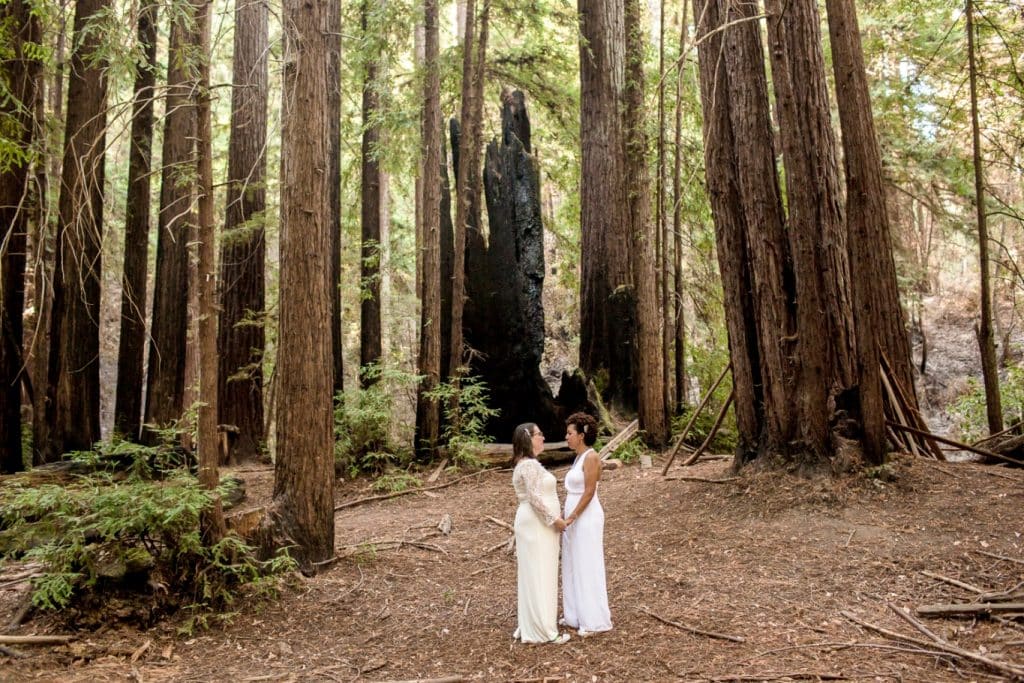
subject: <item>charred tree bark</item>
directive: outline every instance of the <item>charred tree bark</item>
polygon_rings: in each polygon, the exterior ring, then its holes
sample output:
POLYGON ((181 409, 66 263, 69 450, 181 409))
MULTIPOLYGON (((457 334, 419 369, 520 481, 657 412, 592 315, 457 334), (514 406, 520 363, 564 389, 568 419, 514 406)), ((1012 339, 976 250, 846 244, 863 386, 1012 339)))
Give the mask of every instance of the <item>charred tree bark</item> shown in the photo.
MULTIPOLYGON (((869 462, 879 465, 884 459, 886 435, 879 352, 883 351, 892 364, 894 374, 904 387, 913 387, 910 351, 898 290, 880 156, 874 124, 854 0, 827 0, 828 21, 844 150, 847 190, 846 216, 857 352, 857 386, 864 455, 869 462)), ((916 406, 916 394, 911 390, 906 397, 916 406)))
MULTIPOLYGON (((377 157, 381 136, 377 118, 380 107, 379 51, 373 49, 373 54, 366 60, 362 98, 362 112, 363 126, 361 160, 361 280, 363 289, 360 310, 360 367, 379 363, 382 354, 381 303, 382 211, 381 173, 377 157)), ((361 12, 361 25, 366 43, 372 46, 380 43, 379 26, 371 23, 371 0, 363 0, 361 12)), ((360 381, 364 387, 376 380, 361 374, 360 381)))
POLYGON ((125 438, 134 441, 140 437, 145 342, 146 294, 148 271, 148 248, 150 228, 150 198, 153 131, 153 103, 155 98, 158 4, 150 3, 140 8, 137 31, 138 40, 144 58, 136 65, 132 122, 131 126, 125 230, 124 265, 122 283, 121 315, 115 408, 115 429, 125 438))
POLYGON ((421 176, 422 198, 422 301, 418 371, 423 377, 417 396, 416 447, 421 459, 430 459, 439 443, 440 431, 439 402, 425 395, 440 383, 441 361, 441 226, 440 205, 441 131, 438 10, 437 0, 424 0, 425 54, 424 110, 422 135, 423 161, 421 176))
POLYGON ((624 165, 625 149, 621 118, 625 76, 623 10, 622 0, 579 0, 580 31, 581 93, 580 97, 581 165, 580 205, 581 209, 581 298, 580 365, 586 374, 597 379, 608 403, 631 412, 636 408, 637 392, 634 370, 636 331, 635 299, 631 272, 629 223, 626 208, 624 165))
MULTIPOLYGON (((0 174, 0 298, 0 395, 0 473, 11 473, 24 469, 21 436, 21 399, 22 373, 28 372, 23 346, 23 318, 25 298, 26 238, 31 210, 29 161, 13 159, 0 174)), ((9 40, 9 58, 0 61, 0 76, 9 95, 0 104, 0 116, 7 122, 9 139, 23 150, 30 150, 37 129, 36 112, 40 89, 41 63, 30 55, 31 49, 41 41, 41 27, 38 17, 24 0, 12 0, 0 8, 0 24, 5 27, 5 35, 9 40)))
POLYGON ((332 367, 332 301, 337 294, 333 273, 331 246, 333 223, 329 166, 331 152, 332 110, 330 88, 323 87, 335 74, 331 65, 335 14, 323 3, 308 3, 301 0, 284 1, 285 51, 282 116, 282 166, 280 317, 278 356, 277 452, 273 506, 262 527, 264 547, 295 546, 289 550, 305 570, 312 571, 314 563, 334 556, 332 374, 323 370, 332 367))
POLYGON ((829 425, 837 400, 853 383, 855 343, 853 335, 845 232, 821 42, 819 14, 815 0, 766 0, 773 82, 778 106, 789 210, 789 244, 793 262, 796 292, 797 368, 795 387, 799 435, 793 450, 806 456, 808 463, 822 462, 831 452, 829 425))
POLYGON ((489 242, 485 251, 479 252, 471 242, 467 262, 487 264, 482 269, 470 268, 467 284, 471 296, 466 305, 466 340, 475 351, 472 370, 484 380, 490 390, 491 406, 499 409, 501 414, 489 422, 488 433, 506 439, 518 423, 533 421, 550 434, 564 428, 556 411, 551 391, 540 372, 539 367, 544 348, 544 313, 542 299, 544 272, 543 230, 541 214, 539 172, 536 159, 531 153, 530 125, 522 92, 505 92, 502 96, 502 139, 490 142, 485 155, 484 185, 489 221, 489 242))
POLYGON ((221 242, 220 269, 220 322, 218 330, 218 422, 239 428, 231 452, 221 455, 239 460, 250 460, 259 457, 264 439, 263 379, 262 366, 265 343, 264 313, 265 305, 265 248, 266 158, 268 83, 267 43, 268 39, 268 6, 261 0, 237 4, 235 12, 231 130, 229 145, 225 227, 221 242))
POLYGON ((715 226, 718 259, 723 289, 735 399, 735 409, 739 439, 737 450, 738 463, 756 456, 762 424, 762 382, 756 322, 752 301, 753 284, 747 257, 748 228, 742 206, 739 176, 734 152, 736 140, 730 119, 728 102, 729 84, 727 71, 719 56, 723 53, 723 35, 719 29, 726 19, 720 0, 693 0, 694 16, 698 21, 697 32, 701 98, 704 115, 703 131, 707 185, 715 226))
POLYGON ((108 0, 82 0, 76 4, 74 24, 75 45, 69 82, 61 192, 59 197, 52 334, 49 373, 50 389, 53 393, 50 441, 44 460, 54 460, 66 451, 90 449, 100 438, 99 335, 102 227, 103 221, 104 157, 106 135, 106 63, 97 53, 102 49, 100 32, 94 24, 104 17, 109 7, 108 0))
MULTIPOLYGON (((182 416, 184 408, 187 320, 188 256, 187 246, 193 231, 194 218, 193 207, 195 160, 194 146, 197 126, 195 105, 196 67, 192 54, 197 41, 194 30, 196 7, 190 2, 172 24, 169 51, 168 88, 164 129, 157 254, 147 378, 145 423, 160 426, 168 425, 182 416)), ((144 428, 144 441, 153 441, 156 436, 144 428)))
POLYGON ((623 125, 625 141, 625 177, 630 180, 626 198, 629 223, 630 250, 633 254, 633 280, 635 284, 637 329, 637 366, 636 370, 640 427, 644 432, 644 439, 651 447, 660 448, 667 443, 669 434, 664 391, 666 379, 663 366, 663 335, 658 297, 659 276, 665 277, 656 245, 659 226, 651 220, 650 201, 650 179, 647 164, 648 141, 646 131, 644 92, 644 23, 640 0, 624 0, 624 15, 626 79, 623 125))

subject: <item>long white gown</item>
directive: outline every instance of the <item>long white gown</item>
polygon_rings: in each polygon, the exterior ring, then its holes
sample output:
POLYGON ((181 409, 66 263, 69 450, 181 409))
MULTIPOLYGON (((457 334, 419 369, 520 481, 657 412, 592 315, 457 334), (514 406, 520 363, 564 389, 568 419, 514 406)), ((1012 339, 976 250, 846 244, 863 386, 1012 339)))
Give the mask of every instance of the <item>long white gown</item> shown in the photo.
POLYGON ((534 458, 524 458, 515 467, 512 479, 516 495, 519 502, 514 524, 517 560, 518 610, 518 634, 524 644, 549 642, 559 636, 557 621, 559 535, 552 525, 558 517, 559 506, 555 478, 534 458))
MULTIPOLYGON (((603 543, 604 512, 596 492, 584 510, 562 535, 562 578, 564 619, 566 624, 581 631, 598 632, 613 629, 607 596, 603 543)), ((584 460, 593 449, 589 449, 578 457, 565 477, 566 497, 564 507, 564 519, 572 514, 585 490, 584 460)))

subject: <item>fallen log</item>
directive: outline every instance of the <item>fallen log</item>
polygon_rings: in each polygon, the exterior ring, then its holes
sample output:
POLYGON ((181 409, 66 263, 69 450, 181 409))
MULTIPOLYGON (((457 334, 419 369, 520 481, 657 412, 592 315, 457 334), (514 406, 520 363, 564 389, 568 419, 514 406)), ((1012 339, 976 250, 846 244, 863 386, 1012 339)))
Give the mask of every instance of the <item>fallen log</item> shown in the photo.
POLYGON ((987 602, 983 603, 970 603, 925 605, 916 609, 917 614, 924 617, 968 617, 987 616, 997 613, 1012 613, 1024 611, 1024 602, 987 602))
POLYGON ((639 420, 634 420, 608 442, 599 452, 599 459, 605 460, 617 450, 622 445, 635 435, 638 430, 639 420))

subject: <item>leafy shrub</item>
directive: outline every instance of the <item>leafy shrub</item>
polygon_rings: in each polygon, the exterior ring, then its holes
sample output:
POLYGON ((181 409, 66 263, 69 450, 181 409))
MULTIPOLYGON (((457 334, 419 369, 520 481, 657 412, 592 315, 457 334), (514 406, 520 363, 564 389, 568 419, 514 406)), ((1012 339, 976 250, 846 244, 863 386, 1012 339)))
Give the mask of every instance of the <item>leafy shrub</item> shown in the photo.
POLYGON ((43 574, 32 581, 32 602, 38 609, 63 610, 92 602, 101 607, 111 591, 150 592, 162 609, 186 606, 199 613, 229 605, 241 586, 272 588, 271 575, 294 566, 287 554, 263 563, 238 536, 229 535, 213 546, 205 546, 200 538, 199 516, 213 498, 187 470, 154 467, 158 449, 121 442, 101 445, 96 451, 70 453, 71 471, 80 470, 70 482, 33 484, 33 476, 10 478, 0 488, 0 557, 40 562, 43 574))
MULTIPOLYGON (((968 441, 974 441, 988 434, 988 428, 985 393, 983 384, 974 378, 968 378, 968 389, 948 408, 962 438, 968 441)), ((1007 426, 1021 419, 1024 414, 1024 366, 1015 366, 1008 369, 1005 377, 1000 380, 1000 393, 1004 422, 1007 426)))
POLYGON ((416 476, 406 472, 399 471, 382 475, 375 480, 372 489, 382 493, 395 493, 413 488, 418 488, 422 486, 422 481, 416 476))
POLYGON ((335 461, 353 477, 362 472, 377 474, 384 472, 387 468, 407 462, 410 458, 410 453, 389 443, 389 428, 394 406, 394 394, 403 388, 413 386, 419 381, 420 377, 394 368, 375 365, 362 367, 363 377, 374 382, 365 388, 357 387, 345 391, 336 397, 334 415, 335 461))
POLYGON ((483 446, 492 440, 485 432, 486 422, 500 412, 487 406, 488 389, 482 380, 474 376, 467 376, 451 382, 442 383, 426 394, 427 397, 440 402, 445 416, 442 437, 447 444, 452 462, 458 465, 473 467, 480 466, 479 456, 483 446))

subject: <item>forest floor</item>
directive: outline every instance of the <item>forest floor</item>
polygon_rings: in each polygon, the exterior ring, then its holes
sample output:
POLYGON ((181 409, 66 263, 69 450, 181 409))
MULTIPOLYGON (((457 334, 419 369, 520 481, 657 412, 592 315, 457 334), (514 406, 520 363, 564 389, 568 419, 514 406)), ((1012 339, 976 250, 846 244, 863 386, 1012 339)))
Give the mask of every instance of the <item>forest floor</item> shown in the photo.
MULTIPOLYGON (((346 508, 336 513, 337 549, 362 549, 312 578, 292 580, 277 600, 239 605, 231 623, 184 636, 177 632, 185 617, 172 617, 147 630, 117 625, 75 634, 78 639, 64 646, 19 647, 25 658, 0 658, 0 679, 59 681, 386 681, 451 677, 492 681, 840 680, 953 681, 1006 680, 989 668, 870 632, 842 614, 928 641, 887 607, 971 601, 972 592, 924 574, 928 571, 988 590, 1010 590, 1024 579, 1021 508, 1024 498, 1024 471, 967 463, 936 463, 902 457, 886 468, 886 478, 803 479, 784 474, 745 472, 734 479, 728 460, 711 460, 670 472, 724 482, 663 480, 659 469, 631 465, 605 473, 599 494, 606 511, 606 562, 614 631, 558 645, 521 645, 510 638, 516 624, 515 557, 500 546, 510 532, 487 517, 511 523, 516 505, 508 471, 489 471, 444 488, 346 508), (675 628, 651 615, 708 632, 737 637, 735 642, 675 628), (445 516, 451 516, 451 533, 430 535, 445 516), (422 547, 383 543, 387 539, 421 540, 422 547)), ((1024 625, 987 620, 931 619, 927 624, 935 633, 967 651, 999 661, 1024 663, 1024 625)), ((251 506, 268 499, 273 473, 269 467, 242 469, 251 506)), ((335 496, 341 502, 370 495, 366 481, 340 482, 335 496)), ((49 633, 59 628, 51 618, 37 615, 16 633, 49 633)), ((1 588, 0 607, 12 606, 10 588, 1 588)))

